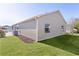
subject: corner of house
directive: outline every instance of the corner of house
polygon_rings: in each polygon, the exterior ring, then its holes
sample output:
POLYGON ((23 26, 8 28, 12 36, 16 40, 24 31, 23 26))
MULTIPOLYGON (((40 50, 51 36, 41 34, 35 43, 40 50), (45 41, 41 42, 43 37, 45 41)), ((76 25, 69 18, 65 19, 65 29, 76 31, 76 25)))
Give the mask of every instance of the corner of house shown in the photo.
POLYGON ((36 38, 35 42, 38 42, 38 22, 37 17, 35 17, 36 25, 36 38))

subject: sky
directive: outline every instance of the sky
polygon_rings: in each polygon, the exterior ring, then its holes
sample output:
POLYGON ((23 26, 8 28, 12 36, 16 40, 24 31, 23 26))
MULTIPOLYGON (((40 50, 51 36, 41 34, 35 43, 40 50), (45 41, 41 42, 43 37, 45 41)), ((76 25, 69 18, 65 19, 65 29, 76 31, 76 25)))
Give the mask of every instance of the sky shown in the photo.
POLYGON ((54 3, 3 3, 5 4, 0 4, 0 26, 7 25, 11 26, 12 25, 18 23, 16 22, 20 22, 34 16, 39 15, 50 12, 58 10, 60 11, 66 22, 67 21, 68 22, 69 21, 73 18, 79 18, 79 4, 66 4, 68 3, 64 4, 66 3, 61 4, 63 3, 60 4, 56 3, 58 4, 54 3))

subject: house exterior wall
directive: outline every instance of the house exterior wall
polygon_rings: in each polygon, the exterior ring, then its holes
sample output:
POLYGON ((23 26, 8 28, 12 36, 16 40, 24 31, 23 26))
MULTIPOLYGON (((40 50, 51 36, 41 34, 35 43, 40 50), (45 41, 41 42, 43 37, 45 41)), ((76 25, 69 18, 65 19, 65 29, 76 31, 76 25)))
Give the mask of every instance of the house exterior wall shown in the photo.
POLYGON ((16 29, 16 25, 13 25, 12 27, 12 31, 15 31, 16 29))
POLYGON ((32 39, 36 41, 36 29, 19 29, 19 35, 22 35, 32 39))
POLYGON ((33 19, 29 20, 27 22, 27 20, 19 24, 19 29, 36 29, 36 23, 35 19, 33 19))
POLYGON ((39 41, 50 38, 57 36, 62 35, 66 33, 66 23, 63 18, 59 11, 53 13, 51 13, 47 15, 42 16, 36 19, 38 19, 38 41, 39 41), (50 24, 50 33, 45 33, 45 24, 50 24), (62 27, 60 26, 64 26, 64 30, 60 28, 62 27))
POLYGON ((18 25, 18 29, 17 32, 18 30, 18 35, 22 35, 33 39, 34 40, 36 40, 36 23, 35 19, 34 19, 27 21, 27 20, 18 24, 16 25, 14 27, 14 31, 16 26, 17 28, 17 25, 18 25))

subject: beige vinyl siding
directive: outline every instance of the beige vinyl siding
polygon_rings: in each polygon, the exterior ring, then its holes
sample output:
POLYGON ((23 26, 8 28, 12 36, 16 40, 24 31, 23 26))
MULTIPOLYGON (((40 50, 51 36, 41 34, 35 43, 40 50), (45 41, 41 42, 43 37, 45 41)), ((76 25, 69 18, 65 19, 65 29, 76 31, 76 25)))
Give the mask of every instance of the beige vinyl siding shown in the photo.
POLYGON ((27 21, 29 22, 26 21, 19 24, 19 29, 36 29, 36 22, 34 18, 33 20, 27 21))
POLYGON ((65 34, 66 30, 65 26, 66 28, 66 23, 65 22, 61 16, 59 12, 54 12, 56 13, 51 13, 42 17, 39 17, 38 20, 38 40, 40 41, 45 39, 50 38, 61 35, 65 34), (45 29, 43 28, 45 28, 45 24, 50 24, 50 33, 45 33, 45 29), (64 26, 64 30, 61 29, 62 24, 64 26))
MULTIPOLYGON (((18 24, 19 26, 19 30, 18 28, 19 35, 21 35, 31 38, 36 41, 40 41, 43 40, 54 37, 65 34, 66 32, 66 23, 64 19, 60 13, 59 11, 54 11, 56 12, 49 13, 41 16, 37 16, 33 18, 32 18, 28 21, 24 21, 18 24), (50 30, 49 33, 45 33, 45 24, 49 24, 49 26, 48 26, 50 30), (63 26, 64 26, 64 29, 60 28, 63 26)), ((14 27, 16 27, 15 24, 14 27)))
POLYGON ((36 40, 36 29, 20 29, 19 31, 19 35, 22 35, 30 38, 34 40, 36 40))
POLYGON ((19 24, 18 23, 19 26, 19 30, 18 28, 19 35, 21 35, 34 39, 32 40, 36 40, 36 22, 34 18, 33 20, 27 21, 29 22, 26 21, 19 24))

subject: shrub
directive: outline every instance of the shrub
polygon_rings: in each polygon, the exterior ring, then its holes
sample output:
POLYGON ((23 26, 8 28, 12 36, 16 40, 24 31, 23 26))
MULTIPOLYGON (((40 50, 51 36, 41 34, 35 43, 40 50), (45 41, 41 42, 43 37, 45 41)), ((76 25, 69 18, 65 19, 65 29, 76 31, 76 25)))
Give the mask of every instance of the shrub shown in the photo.
POLYGON ((77 29, 77 33, 79 33, 79 29, 77 29))
POLYGON ((5 36, 5 32, 4 31, 0 29, 0 38, 6 37, 5 36))
POLYGON ((77 29, 77 33, 79 33, 79 22, 75 22, 75 24, 74 28, 77 29))

